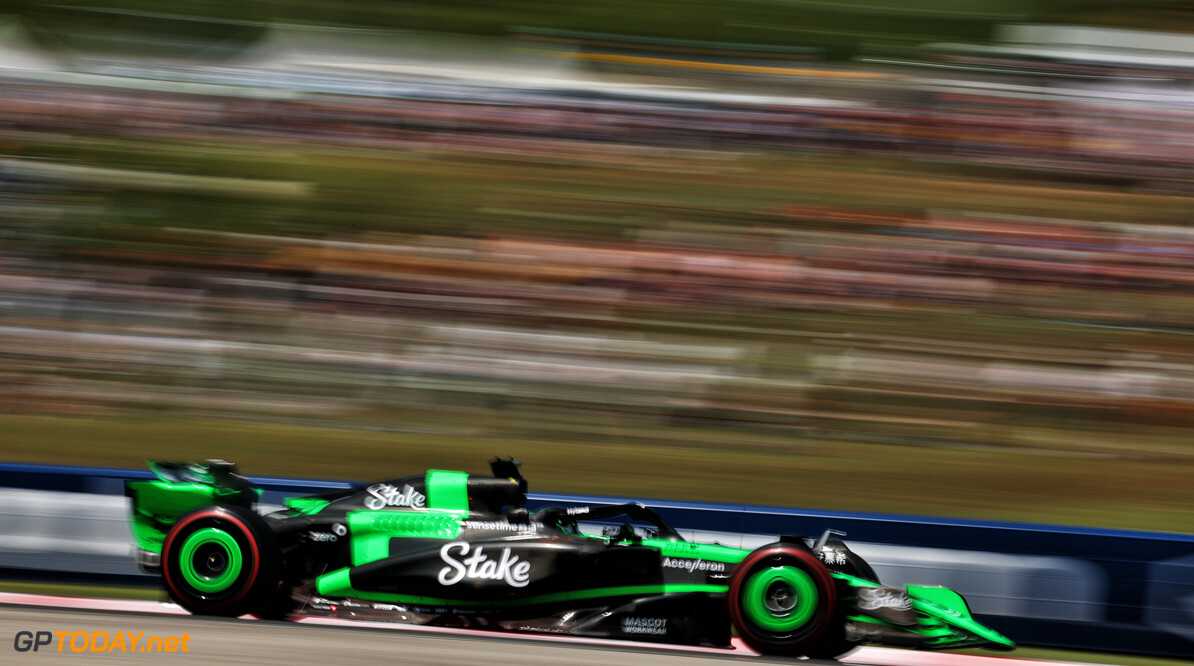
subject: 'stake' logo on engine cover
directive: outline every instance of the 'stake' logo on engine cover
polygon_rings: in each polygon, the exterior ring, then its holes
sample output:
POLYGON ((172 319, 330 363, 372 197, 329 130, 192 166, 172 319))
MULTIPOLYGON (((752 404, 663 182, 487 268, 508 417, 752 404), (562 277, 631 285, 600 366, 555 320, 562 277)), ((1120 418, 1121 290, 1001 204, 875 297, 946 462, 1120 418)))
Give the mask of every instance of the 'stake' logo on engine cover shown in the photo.
POLYGON ((369 486, 366 490, 367 496, 363 502, 365 507, 374 510, 380 510, 386 507, 405 507, 417 509, 423 509, 426 505, 426 496, 407 484, 401 490, 389 484, 380 483, 369 486))

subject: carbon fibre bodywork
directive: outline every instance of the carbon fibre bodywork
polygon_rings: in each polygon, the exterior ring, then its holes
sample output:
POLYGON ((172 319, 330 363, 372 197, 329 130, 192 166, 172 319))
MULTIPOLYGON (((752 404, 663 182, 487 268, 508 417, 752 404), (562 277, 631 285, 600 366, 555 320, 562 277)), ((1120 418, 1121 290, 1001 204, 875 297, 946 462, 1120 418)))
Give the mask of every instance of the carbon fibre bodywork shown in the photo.
POLYGON ((494 460, 492 477, 438 470, 321 495, 287 499, 285 509, 260 516, 248 511, 257 495, 229 464, 216 461, 203 465, 151 463, 158 480, 126 482, 126 493, 133 499, 132 526, 144 569, 159 570, 171 595, 193 613, 326 614, 429 624, 728 646, 732 627, 754 648, 767 653, 832 657, 847 652, 858 642, 876 642, 926 648, 984 646, 1012 648, 1011 641, 974 621, 960 596, 943 588, 892 589, 880 585, 874 571, 832 532, 815 542, 791 535, 755 551, 685 540, 654 511, 639 504, 526 511, 526 483, 513 460, 494 460))

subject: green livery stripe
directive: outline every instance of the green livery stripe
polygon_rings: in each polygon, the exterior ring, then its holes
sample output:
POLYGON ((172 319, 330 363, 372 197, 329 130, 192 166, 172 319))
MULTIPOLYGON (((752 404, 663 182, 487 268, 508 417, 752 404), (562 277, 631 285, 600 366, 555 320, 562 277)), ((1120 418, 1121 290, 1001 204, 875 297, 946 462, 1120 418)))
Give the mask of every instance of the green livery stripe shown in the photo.
POLYGON ((696 559, 734 564, 741 562, 751 551, 714 544, 705 544, 682 541, 674 541, 663 539, 646 538, 642 540, 642 545, 658 549, 661 555, 672 558, 679 558, 696 559))
POLYGON ((348 511, 346 518, 351 538, 352 564, 356 566, 390 557, 389 546, 391 538, 412 538, 453 539, 459 535, 460 529, 457 515, 439 511, 375 510, 348 511))
POLYGON ((357 590, 352 587, 348 568, 342 568, 319 577, 315 587, 320 595, 337 597, 349 597, 363 600, 422 606, 463 607, 497 606, 508 607, 543 604, 603 597, 640 596, 660 594, 675 594, 696 592, 717 594, 726 592, 729 586, 704 584, 646 585, 599 588, 538 595, 516 599, 487 601, 454 599, 382 592, 357 590))
POLYGON ((283 502, 286 507, 295 511, 301 515, 311 515, 316 514, 323 510, 330 502, 329 500, 307 497, 289 497, 284 499, 283 502))
POLYGON ((218 503, 216 489, 209 485, 197 483, 170 483, 158 480, 127 482, 126 486, 133 496, 133 509, 130 520, 134 538, 139 548, 160 554, 165 534, 180 517, 199 507, 218 503))
POLYGON ((160 554, 165 536, 159 525, 155 523, 153 519, 134 511, 130 516, 131 530, 138 548, 160 554))
POLYGON ((352 563, 357 566, 389 557, 389 545, 391 537, 385 534, 376 533, 356 536, 351 539, 352 563))
POLYGON ((830 572, 832 577, 846 582, 853 587, 882 587, 879 583, 862 578, 839 572, 830 572))
POLYGON ((983 640, 1006 646, 1014 646, 1013 642, 999 633, 975 621, 971 616, 962 597, 955 592, 946 588, 923 586, 908 586, 907 590, 913 607, 923 615, 949 627, 954 631, 961 630, 978 637, 983 640))
MULTIPOLYGON (((173 524, 184 515, 199 507, 221 503, 222 499, 234 491, 224 489, 205 483, 174 483, 160 480, 148 481, 126 481, 125 486, 133 501, 133 505, 130 520, 133 536, 138 547, 147 551, 160 553, 165 535, 173 524)), ((254 487, 253 491, 259 499, 263 490, 254 487)), ((151 461, 150 468, 160 473, 160 468, 151 461)), ((197 468, 194 473, 202 474, 197 468)))
MULTIPOLYGON (((1013 647, 1015 643, 997 632, 978 623, 967 615, 963 616, 955 610, 943 608, 934 604, 912 597, 912 605, 919 612, 918 625, 909 627, 899 626, 865 615, 849 615, 846 620, 879 625, 903 630, 925 637, 927 646, 936 647, 954 647, 979 646, 990 643, 1013 647)), ((950 594, 942 595, 948 599, 957 594, 939 587, 950 594)), ((909 586, 910 591, 918 586, 909 586)))
POLYGON ((936 639, 940 642, 953 637, 953 640, 964 640, 958 636, 957 631, 936 622, 925 623, 921 617, 921 623, 915 626, 901 626, 892 624, 873 617, 862 615, 851 615, 845 618, 849 621, 871 624, 899 629, 922 636, 936 639))
POLYGON ((350 568, 344 567, 318 577, 316 581, 316 589, 321 595, 336 596, 350 596, 352 595, 342 593, 341 590, 352 590, 349 574, 350 568))
POLYGON ((428 498, 428 506, 435 509, 464 514, 459 517, 464 518, 468 516, 469 510, 467 484, 468 474, 464 472, 437 470, 429 470, 425 478, 425 482, 428 498))

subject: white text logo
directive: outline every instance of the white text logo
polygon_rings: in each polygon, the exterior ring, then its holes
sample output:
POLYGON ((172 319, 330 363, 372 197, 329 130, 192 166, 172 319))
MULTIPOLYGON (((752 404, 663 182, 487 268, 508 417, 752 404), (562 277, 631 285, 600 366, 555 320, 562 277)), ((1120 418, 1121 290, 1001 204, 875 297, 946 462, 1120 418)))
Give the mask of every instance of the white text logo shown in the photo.
POLYGON ((859 599, 858 608, 865 610, 876 610, 882 608, 891 608, 898 611, 905 611, 911 608, 910 600, 902 591, 886 587, 865 587, 859 589, 859 599))
POLYGON ((623 633, 632 634, 666 635, 667 631, 667 618, 650 618, 626 617, 622 619, 621 626, 623 633))
POLYGON ((494 521, 461 521, 461 527, 468 529, 505 531, 514 532, 533 532, 542 527, 542 523, 513 523, 494 521))
POLYGON ((689 572, 700 571, 721 572, 725 570, 725 563, 708 561, 700 559, 686 559, 665 557, 662 564, 663 568, 674 568, 683 569, 689 572))
POLYGON ((481 547, 477 547, 471 554, 469 544, 464 542, 453 542, 444 545, 441 549, 441 558, 447 565, 438 572, 438 581, 445 586, 453 585, 465 578, 478 579, 501 580, 513 587, 523 587, 528 584, 530 576, 530 563, 520 560, 518 556, 512 554, 510 548, 503 548, 499 560, 494 560, 485 555, 481 547), (458 559, 451 554, 456 550, 462 559, 458 559))
POLYGON ((388 484, 375 484, 368 487, 366 491, 369 496, 364 500, 364 504, 368 509, 378 510, 388 506, 397 507, 424 508, 426 497, 407 484, 400 490, 388 484))

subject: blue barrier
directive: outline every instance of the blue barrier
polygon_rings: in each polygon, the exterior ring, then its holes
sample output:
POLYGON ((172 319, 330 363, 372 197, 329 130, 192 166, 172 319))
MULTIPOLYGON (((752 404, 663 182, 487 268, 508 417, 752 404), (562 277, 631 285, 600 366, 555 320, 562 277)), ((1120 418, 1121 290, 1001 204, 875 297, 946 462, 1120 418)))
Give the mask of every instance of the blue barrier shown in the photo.
MULTIPOLYGON (((852 546, 871 545, 879 548, 897 576, 928 567, 931 575, 957 574, 958 580, 939 580, 971 597, 977 593, 960 588, 975 577, 985 575, 999 591, 987 594, 989 606, 1002 608, 989 614, 975 608, 980 620, 1025 645, 1189 658, 1194 655, 1194 535, 876 514, 858 514, 796 509, 661 500, 647 502, 677 528, 735 535, 819 534, 828 528, 846 531, 852 546), (901 556, 913 564, 899 568, 901 556)), ((0 487, 94 494, 123 494, 123 480, 152 478, 150 471, 12 464, 0 464, 0 487)), ((343 481, 316 481, 269 477, 249 477, 263 492, 263 502, 277 505, 284 496, 312 494, 353 485, 343 481)), ((622 503, 624 499, 534 493, 529 497, 528 508, 622 503)), ((882 566, 876 566, 886 582, 893 583, 882 566)))

